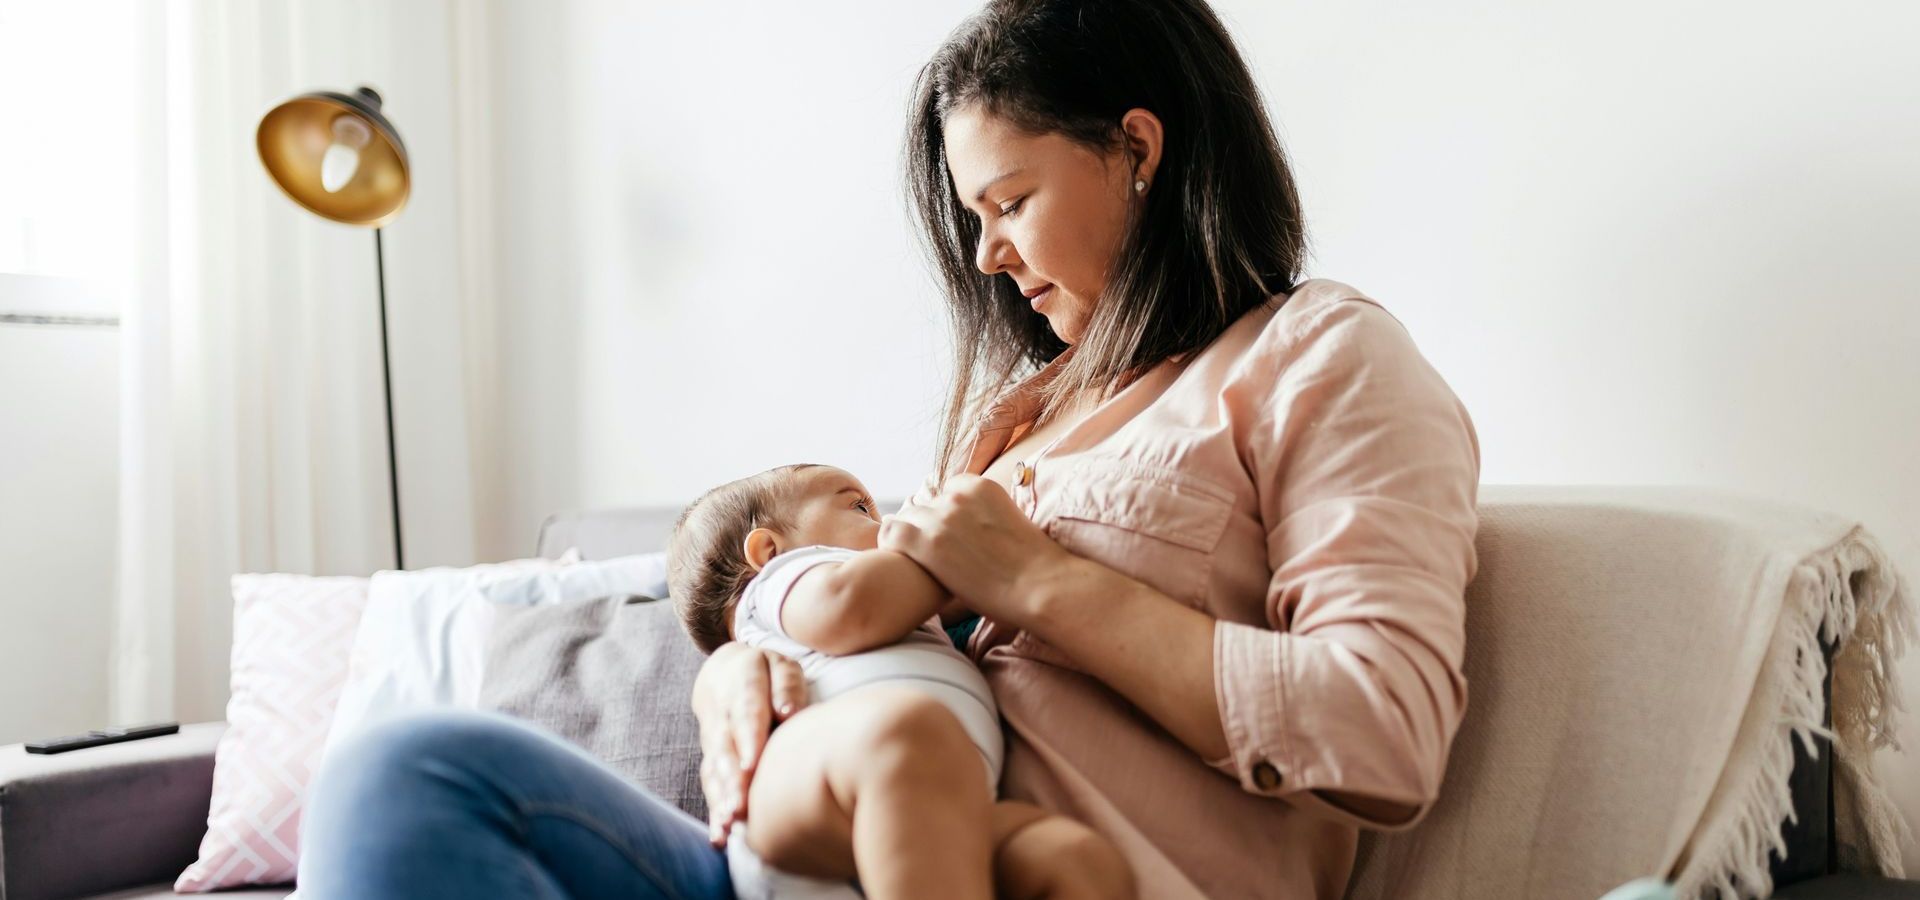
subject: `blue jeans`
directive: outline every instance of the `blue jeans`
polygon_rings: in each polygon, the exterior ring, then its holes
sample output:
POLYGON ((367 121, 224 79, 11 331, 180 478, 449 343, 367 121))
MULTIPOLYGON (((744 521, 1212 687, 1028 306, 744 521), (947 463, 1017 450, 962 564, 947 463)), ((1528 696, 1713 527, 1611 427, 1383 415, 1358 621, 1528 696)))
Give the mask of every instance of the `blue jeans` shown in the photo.
POLYGON ((733 892, 724 852, 709 845, 706 825, 628 781, 587 753, 534 726, 495 713, 435 710, 384 722, 334 749, 308 798, 302 823, 299 893, 304 900, 379 900, 383 898, 732 898, 733 892))

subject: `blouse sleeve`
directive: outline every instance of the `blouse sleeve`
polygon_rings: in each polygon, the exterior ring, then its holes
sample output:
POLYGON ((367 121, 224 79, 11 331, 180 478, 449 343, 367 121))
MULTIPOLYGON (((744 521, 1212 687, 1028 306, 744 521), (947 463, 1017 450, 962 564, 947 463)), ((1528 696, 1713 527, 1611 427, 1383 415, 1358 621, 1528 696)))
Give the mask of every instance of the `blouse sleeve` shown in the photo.
POLYGON ((1256 485, 1271 577, 1265 599, 1266 628, 1220 620, 1214 629, 1215 689, 1231 754, 1218 766, 1237 777, 1246 791, 1277 797, 1355 826, 1400 829, 1423 819, 1438 794, 1451 740, 1463 716, 1468 693, 1462 671, 1466 585, 1474 575, 1479 447, 1468 413, 1394 317, 1368 300, 1351 297, 1300 318, 1276 317, 1244 382, 1229 388, 1228 404, 1249 406, 1238 446, 1256 485), (1375 822, 1326 801, 1325 790, 1356 794, 1418 808, 1407 822, 1375 822))

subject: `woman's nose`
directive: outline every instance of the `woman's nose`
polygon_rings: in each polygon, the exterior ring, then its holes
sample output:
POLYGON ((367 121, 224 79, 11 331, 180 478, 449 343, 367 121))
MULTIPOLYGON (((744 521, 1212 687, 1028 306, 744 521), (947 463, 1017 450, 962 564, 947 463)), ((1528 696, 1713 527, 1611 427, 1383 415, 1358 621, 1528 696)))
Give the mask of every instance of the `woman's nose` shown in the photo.
POLYGON ((989 233, 983 233, 976 251, 976 267, 986 275, 996 274, 1012 267, 1017 258, 1009 241, 989 233))

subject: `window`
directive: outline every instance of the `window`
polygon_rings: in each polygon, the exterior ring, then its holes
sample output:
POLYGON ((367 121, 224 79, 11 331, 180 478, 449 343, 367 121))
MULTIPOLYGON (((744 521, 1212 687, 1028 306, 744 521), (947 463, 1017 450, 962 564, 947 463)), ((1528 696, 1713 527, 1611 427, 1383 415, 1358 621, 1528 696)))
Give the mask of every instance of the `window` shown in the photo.
MULTIPOLYGON (((131 1, 52 3, 31 0, 0 0, 0 84, 11 85, 4 110, 0 110, 0 273, 94 282, 108 288, 75 297, 76 302, 122 291, 131 279, 136 221, 131 211, 136 168, 136 17, 131 1)), ((81 314, 113 311, 80 308, 61 311, 81 314)), ((40 300, 50 284, 39 281, 40 300)))

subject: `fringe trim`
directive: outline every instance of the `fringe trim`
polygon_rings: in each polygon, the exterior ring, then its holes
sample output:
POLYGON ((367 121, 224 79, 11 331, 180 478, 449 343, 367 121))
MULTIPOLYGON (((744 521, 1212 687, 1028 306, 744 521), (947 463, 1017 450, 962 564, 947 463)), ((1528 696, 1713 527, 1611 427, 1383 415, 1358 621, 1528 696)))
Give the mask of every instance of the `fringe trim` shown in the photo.
POLYGON ((1726 820, 1702 837, 1676 881, 1678 897, 1763 898, 1772 892, 1769 851, 1786 854, 1782 823, 1795 819, 1789 786, 1793 757, 1790 742, 1797 737, 1809 754, 1817 757, 1816 734, 1833 740, 1835 826, 1840 870, 1902 877, 1900 847, 1912 837, 1872 770, 1872 753, 1885 746, 1900 749, 1896 738, 1897 712, 1905 709, 1895 665, 1914 636, 1911 597, 1876 540, 1858 526, 1831 549, 1799 565, 1789 579, 1787 601, 1754 695, 1756 703, 1779 697, 1780 713, 1751 752, 1760 759, 1742 764, 1739 745, 1731 763, 1750 766, 1726 820), (1834 660, 1832 730, 1823 726, 1824 642, 1838 644, 1834 660))

